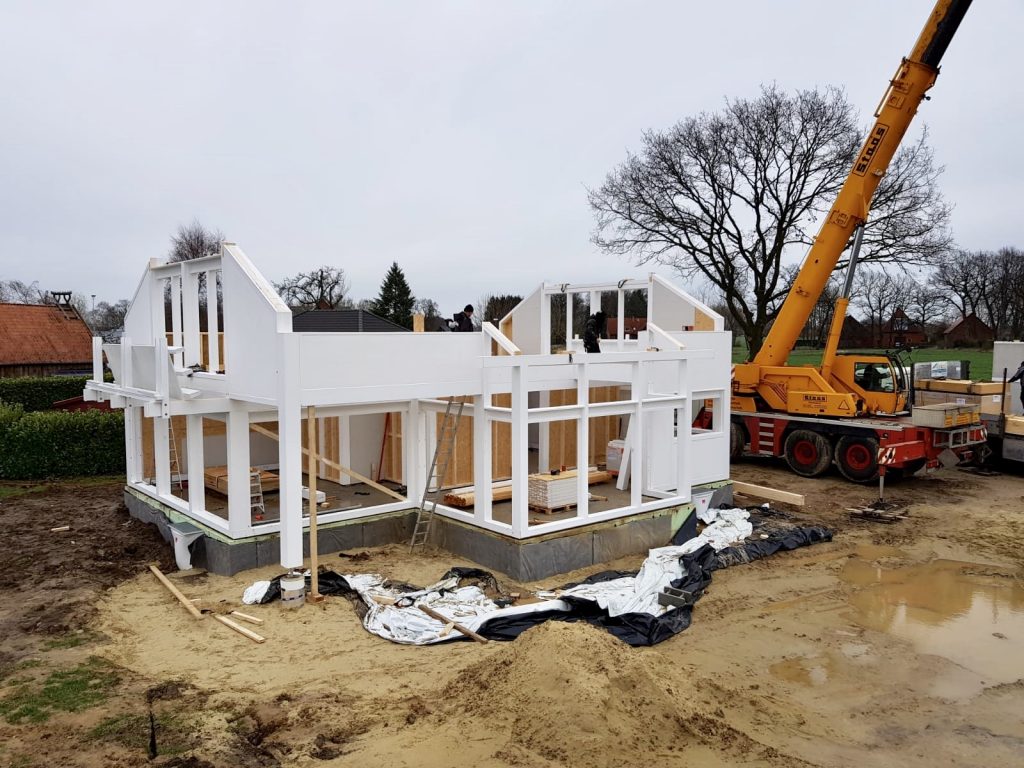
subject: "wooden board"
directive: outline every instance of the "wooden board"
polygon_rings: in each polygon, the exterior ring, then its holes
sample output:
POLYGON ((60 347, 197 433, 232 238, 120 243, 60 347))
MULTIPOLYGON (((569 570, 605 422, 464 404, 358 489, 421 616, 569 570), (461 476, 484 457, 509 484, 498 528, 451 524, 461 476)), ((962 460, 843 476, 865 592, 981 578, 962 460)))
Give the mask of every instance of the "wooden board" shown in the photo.
MULTIPOLYGON (((461 508, 472 507, 475 502, 475 494, 472 488, 455 489, 444 496, 442 503, 446 505, 461 508)), ((504 484, 492 486, 492 503, 497 502, 510 501, 512 497, 512 484, 504 484)), ((588 480, 589 486, 609 481, 613 478, 609 472, 593 470, 590 474, 588 480)))
MULTIPOLYGON (((577 466, 576 445, 576 420, 566 420, 548 423, 549 435, 549 466, 541 469, 577 466)), ((608 442, 619 437, 619 416, 592 417, 589 422, 588 463, 595 465, 605 463, 608 442)), ((590 387, 590 402, 594 403, 615 401, 619 399, 619 386, 590 387)), ((552 390, 549 396, 549 402, 551 406, 575 405, 577 401, 576 390, 552 390)))
POLYGON ((797 506, 804 506, 805 502, 805 498, 803 495, 737 481, 733 481, 733 488, 734 492, 744 495, 791 504, 797 506))
MULTIPOLYGON (((228 474, 226 466, 205 467, 204 474, 204 485, 209 489, 225 496, 228 496, 228 474)), ((280 476, 268 470, 259 470, 262 489, 264 493, 276 491, 280 488, 280 476)), ((248 483, 246 485, 248 493, 248 483)))

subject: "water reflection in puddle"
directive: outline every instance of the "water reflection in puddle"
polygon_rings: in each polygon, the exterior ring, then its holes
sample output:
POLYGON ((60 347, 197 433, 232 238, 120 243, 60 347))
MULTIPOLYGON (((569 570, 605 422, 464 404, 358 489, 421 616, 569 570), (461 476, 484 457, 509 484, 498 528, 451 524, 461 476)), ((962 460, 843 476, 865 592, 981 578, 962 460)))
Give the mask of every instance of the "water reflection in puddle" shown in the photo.
MULTIPOLYGON (((1001 569, 963 562, 946 560, 890 569, 854 556, 845 564, 839 576, 846 582, 861 588, 849 600, 856 610, 855 620, 866 628, 886 632, 912 642, 919 652, 943 657, 962 667, 937 680, 929 691, 935 695, 952 698, 971 696, 988 686, 1024 678, 1024 587, 1001 569)), ((890 554, 864 552, 862 557, 884 557, 890 554)))

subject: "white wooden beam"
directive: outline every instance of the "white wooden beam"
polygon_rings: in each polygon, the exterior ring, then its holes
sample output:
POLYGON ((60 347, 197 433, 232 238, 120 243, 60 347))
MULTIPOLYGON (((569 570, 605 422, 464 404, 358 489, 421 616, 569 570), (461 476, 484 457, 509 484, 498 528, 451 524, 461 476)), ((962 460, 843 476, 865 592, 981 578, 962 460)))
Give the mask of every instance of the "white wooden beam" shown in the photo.
POLYGON ((183 363, 187 367, 201 363, 199 312, 199 285, 198 274, 190 270, 188 262, 182 262, 180 271, 182 288, 182 326, 184 353, 183 363))
POLYGON ((170 495, 170 462, 169 439, 169 419, 159 418, 153 418, 153 439, 156 486, 157 492, 161 495, 170 495))
POLYGON ((585 364, 578 367, 579 376, 577 383, 577 402, 581 409, 576 421, 577 460, 577 517, 586 518, 589 512, 589 412, 588 408, 590 391, 589 386, 589 367, 585 364))
POLYGON ((190 511, 194 513, 206 511, 204 472, 205 468, 204 450, 203 419, 202 415, 188 415, 187 420, 187 465, 188 487, 188 502, 190 511))
POLYGON ((227 461, 228 483, 228 517, 229 529, 233 537, 242 537, 251 527, 250 474, 251 470, 250 453, 249 422, 248 413, 241 409, 232 409, 227 412, 227 461))
POLYGON ((486 401, 490 397, 487 393, 474 397, 473 406, 473 423, 474 453, 473 458, 474 478, 474 519, 478 522, 492 519, 492 473, 491 469, 492 455, 492 438, 491 425, 486 414, 486 401))
POLYGON ((527 374, 524 367, 515 367, 512 373, 511 405, 512 409, 511 439, 512 467, 512 520, 513 536, 524 537, 529 526, 528 505, 528 424, 527 420, 528 400, 527 374))
POLYGON ((218 373, 220 365, 219 342, 218 298, 217 283, 217 271, 210 270, 206 272, 207 300, 207 322, 208 330, 207 334, 208 356, 208 372, 213 373, 218 373))
POLYGON ((297 568, 303 564, 302 470, 301 423, 301 406, 299 398, 299 346, 292 334, 278 334, 278 430, 279 448, 281 565, 285 568, 297 568))

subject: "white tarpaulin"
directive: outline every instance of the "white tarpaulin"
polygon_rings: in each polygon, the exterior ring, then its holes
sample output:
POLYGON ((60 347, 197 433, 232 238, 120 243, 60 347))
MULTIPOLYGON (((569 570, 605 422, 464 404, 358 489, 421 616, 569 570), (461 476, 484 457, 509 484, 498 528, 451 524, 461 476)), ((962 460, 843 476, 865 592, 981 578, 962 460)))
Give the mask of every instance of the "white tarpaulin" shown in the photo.
MULTIPOLYGON (((612 616, 630 613, 646 613, 656 617, 668 609, 657 603, 657 594, 683 574, 679 558, 710 544, 716 551, 746 539, 753 532, 748 512, 741 509, 709 510, 709 523, 699 535, 681 545, 652 549, 636 575, 592 584, 581 584, 555 593, 539 592, 535 595, 540 601, 523 605, 500 607, 477 586, 458 587, 458 577, 451 577, 421 590, 406 592, 386 587, 384 577, 376 574, 347 574, 343 577, 369 607, 362 623, 369 632, 397 643, 423 645, 455 639, 460 634, 449 625, 433 619, 415 606, 423 604, 451 620, 475 631, 496 618, 548 611, 571 612, 570 604, 558 598, 562 595, 593 601, 612 616)), ((257 582, 245 591, 244 602, 260 602, 270 582, 257 582)))

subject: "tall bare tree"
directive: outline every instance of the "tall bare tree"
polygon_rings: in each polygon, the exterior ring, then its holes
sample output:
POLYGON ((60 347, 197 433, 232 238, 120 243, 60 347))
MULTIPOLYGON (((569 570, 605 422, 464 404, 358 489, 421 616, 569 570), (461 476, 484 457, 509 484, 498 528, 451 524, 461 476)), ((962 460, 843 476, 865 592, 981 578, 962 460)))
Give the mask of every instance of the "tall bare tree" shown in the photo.
POLYGON ((917 284, 908 276, 891 270, 871 269, 860 269, 856 274, 853 303, 862 312, 862 321, 870 330, 874 344, 881 344, 885 324, 892 319, 895 312, 908 304, 917 284))
POLYGON ((288 306, 315 309, 336 309, 351 306, 351 302, 346 298, 349 290, 349 282, 343 268, 326 265, 285 279, 274 286, 288 306))
POLYGON ((168 253, 168 259, 170 263, 175 263, 192 260, 219 253, 224 236, 219 230, 208 230, 195 218, 189 225, 179 225, 171 239, 171 247, 168 253))
MULTIPOLYGON (((718 287, 753 355, 760 347, 785 294, 784 257, 810 245, 820 216, 828 209, 850 170, 861 136, 854 111, 842 91, 832 88, 787 94, 774 86, 765 86, 758 98, 729 100, 722 111, 687 118, 667 130, 645 132, 639 154, 630 154, 588 198, 597 219, 593 242, 606 252, 628 256, 638 263, 656 262, 674 267, 686 279, 703 278, 718 287)), ((929 263, 949 245, 946 224, 950 210, 937 189, 940 172, 924 137, 900 150, 877 191, 860 258, 868 262, 929 263)))

